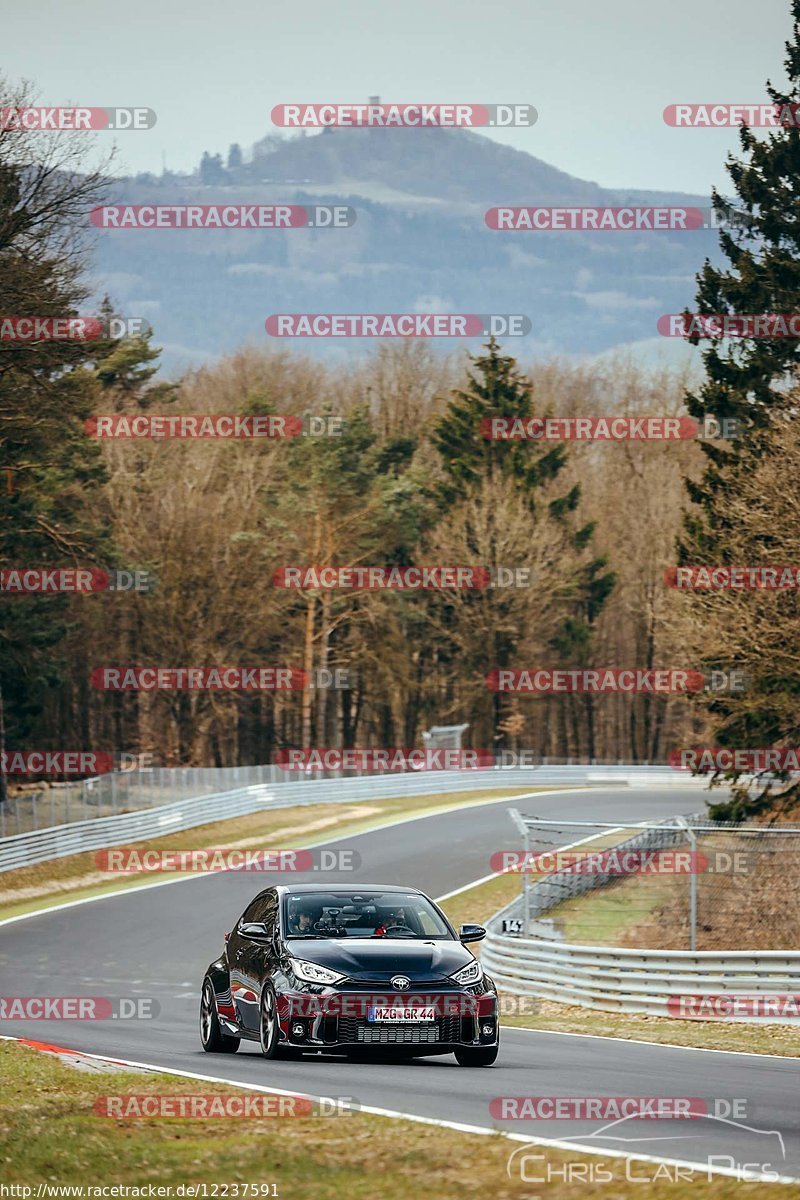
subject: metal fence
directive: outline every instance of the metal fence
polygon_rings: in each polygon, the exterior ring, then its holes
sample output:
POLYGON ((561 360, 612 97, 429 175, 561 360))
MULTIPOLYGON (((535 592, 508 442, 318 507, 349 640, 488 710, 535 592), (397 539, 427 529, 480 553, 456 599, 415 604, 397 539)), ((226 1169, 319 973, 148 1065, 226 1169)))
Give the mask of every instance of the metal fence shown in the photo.
MULTIPOLYGON (((81 781, 44 784, 11 794, 6 804, 0 804, 0 838, 54 826, 134 812, 201 796, 221 793, 256 785, 280 786, 301 781, 317 783, 334 779, 347 779, 352 782, 365 776, 332 771, 307 773, 274 765, 253 765, 221 768, 187 767, 147 767, 114 772, 81 781)), ((534 771, 546 781, 555 779, 559 772, 586 782, 598 781, 628 783, 633 774, 644 772, 652 779, 671 785, 687 784, 697 786, 697 781, 683 772, 673 771, 664 766, 566 762, 556 763, 543 758, 535 767, 496 767, 461 773, 466 780, 470 775, 477 781, 474 785, 464 782, 464 789, 496 785, 495 778, 523 777, 522 787, 534 771), (492 779, 489 784, 482 782, 484 776, 492 779)), ((436 772, 413 772, 413 778, 425 779, 425 792, 440 790, 435 783, 436 772)), ((370 778, 384 778, 386 773, 371 773, 370 778)))
POLYGON ((788 825, 734 824, 710 821, 705 813, 676 817, 627 830, 601 821, 569 822, 523 816, 513 808, 509 813, 522 836, 524 861, 522 879, 524 930, 541 936, 638 948, 703 950, 732 949, 745 942, 750 949, 794 949, 797 945, 796 911, 800 900, 800 829, 788 825), (588 891, 597 892, 590 900, 577 901, 588 891), (574 842, 576 831, 587 835, 574 842))
POLYGON ((117 815, 170 804, 181 800, 235 790, 254 785, 279 783, 291 777, 274 764, 224 768, 183 767, 179 768, 150 767, 111 772, 81 781, 43 785, 10 795, 7 804, 0 806, 0 838, 49 827, 117 815))
POLYGON ((513 809, 512 816, 526 846, 524 867, 558 865, 557 850, 571 853, 565 868, 535 880, 524 870, 522 893, 490 920, 481 959, 501 989, 590 1008, 665 1016, 762 1022, 796 1022, 800 1014, 800 957, 796 930, 800 845, 800 829, 777 826, 729 826, 698 816, 644 824, 636 832, 602 823, 560 823, 525 817, 513 809), (577 830, 591 828, 602 830, 564 844, 577 830), (658 883, 657 894, 647 893, 651 879, 658 883), (659 861, 671 864, 669 871, 658 870, 659 861), (646 863, 655 864, 652 875, 642 869, 646 863))
MULTIPOLYGON (((519 788, 597 784, 624 786, 701 786, 663 768, 578 766, 567 765, 499 770, 407 773, 345 778, 253 783, 245 787, 198 796, 130 812, 95 816, 85 820, 18 833, 0 839, 0 872, 69 855, 118 845, 188 829, 204 824, 271 809, 300 805, 353 802, 398 797, 480 791, 502 791, 519 788)), ((252 768, 268 772, 276 768, 252 768)))
POLYGON ((747 951, 707 952, 638 950, 552 942, 500 933, 501 922, 521 910, 520 897, 491 920, 480 959, 500 989, 560 1003, 613 1012, 643 1013, 653 1016, 735 1020, 759 1023, 797 1023, 797 998, 800 994, 800 952, 747 951))

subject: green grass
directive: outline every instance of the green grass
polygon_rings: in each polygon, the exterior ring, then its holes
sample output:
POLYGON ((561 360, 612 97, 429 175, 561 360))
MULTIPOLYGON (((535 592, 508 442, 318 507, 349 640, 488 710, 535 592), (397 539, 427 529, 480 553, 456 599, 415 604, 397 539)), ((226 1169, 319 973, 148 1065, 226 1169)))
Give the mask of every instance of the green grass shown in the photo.
MULTIPOLYGON (((424 1195, 427 1200, 485 1200, 530 1200, 532 1188, 507 1175, 507 1158, 519 1145, 496 1135, 482 1136, 411 1122, 357 1113, 327 1117, 112 1119, 96 1115, 93 1104, 102 1096, 131 1094, 243 1094, 240 1089, 156 1073, 91 1074, 73 1069, 52 1056, 15 1043, 0 1043, 0 1074, 5 1082, 0 1097, 0 1158, 4 1185, 148 1186, 276 1184, 279 1200, 407 1200, 410 1195, 424 1195)), ((625 1184, 625 1162, 603 1157, 602 1162, 620 1183, 610 1191, 608 1183, 547 1184, 547 1200, 615 1200, 617 1196, 637 1195, 641 1184, 625 1184)), ((763 1193, 763 1185, 698 1175, 698 1184, 707 1200, 747 1200, 763 1193)), ((536 1163, 537 1171, 561 1170, 570 1162, 586 1173, 597 1157, 542 1147, 546 1163, 536 1163)), ((647 1186, 647 1200, 674 1200, 680 1193, 663 1175, 647 1186)), ((634 1175, 652 1177, 658 1169, 654 1164, 636 1164, 634 1175)), ((788 1185, 779 1194, 799 1200, 800 1186, 788 1185)), ((467 1086, 455 1067, 454 1085, 467 1086)), ((269 1064, 264 1063, 263 1084, 269 1085, 269 1064)))
MULTIPOLYGON (((517 788, 482 792, 438 793, 346 804, 327 804, 272 810, 200 826, 193 829, 135 843, 136 849, 185 850, 196 848, 255 847, 266 849, 301 848, 328 840, 366 832, 389 821, 420 815, 425 815, 517 796, 541 789, 517 788)), ((0 874, 0 920, 36 911, 53 905, 138 887, 171 877, 168 873, 142 873, 132 877, 120 874, 104 875, 96 866, 94 852, 57 859, 0 874)))
POLYGON ((552 918, 565 941, 610 946, 623 944, 623 936, 643 919, 668 900, 674 893, 674 876, 653 876, 624 879, 563 902, 548 912, 548 917, 552 918))

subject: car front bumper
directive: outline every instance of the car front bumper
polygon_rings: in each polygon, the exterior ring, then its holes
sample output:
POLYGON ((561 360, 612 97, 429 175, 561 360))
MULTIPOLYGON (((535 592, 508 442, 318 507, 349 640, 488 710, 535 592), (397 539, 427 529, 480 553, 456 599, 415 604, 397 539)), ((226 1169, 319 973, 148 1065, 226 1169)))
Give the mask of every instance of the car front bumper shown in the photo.
POLYGON ((412 993, 408 995, 366 993, 353 990, 311 995, 304 993, 281 993, 277 1005, 281 1045, 299 1049, 366 1049, 370 1047, 427 1047, 433 1052, 467 1046, 491 1046, 497 1044, 499 1029, 497 995, 493 992, 476 995, 463 991, 412 993), (370 1020, 369 1010, 376 1005, 434 1007, 434 1020, 385 1022, 370 1020))

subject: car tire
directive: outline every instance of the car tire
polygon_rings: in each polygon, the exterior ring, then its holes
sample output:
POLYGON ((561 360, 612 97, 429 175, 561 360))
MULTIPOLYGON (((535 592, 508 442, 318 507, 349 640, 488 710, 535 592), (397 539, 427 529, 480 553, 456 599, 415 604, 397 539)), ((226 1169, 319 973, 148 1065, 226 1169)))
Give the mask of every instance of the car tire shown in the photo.
POLYGON ((265 983, 262 989, 259 1011, 259 1040, 262 1056, 271 1059, 276 1057, 279 1045, 279 1031, 275 992, 270 984, 265 983))
POLYGON ((203 1051, 211 1053, 235 1053, 239 1048, 241 1038, 223 1034, 218 1017, 214 990, 212 980, 206 976, 202 989, 200 1011, 200 1032, 203 1051))
POLYGON ((491 1066, 496 1060, 499 1050, 499 1045, 480 1047, 466 1047, 455 1050, 455 1056, 458 1064, 463 1067, 484 1067, 491 1066))

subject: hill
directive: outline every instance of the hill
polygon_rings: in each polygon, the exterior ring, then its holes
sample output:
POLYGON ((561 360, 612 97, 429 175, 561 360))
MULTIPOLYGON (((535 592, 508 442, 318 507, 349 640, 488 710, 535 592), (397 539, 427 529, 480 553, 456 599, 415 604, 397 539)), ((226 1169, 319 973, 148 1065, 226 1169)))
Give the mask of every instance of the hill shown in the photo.
MULTIPOLYGON (((114 181, 108 203, 345 203, 358 210, 354 227, 336 230, 118 230, 97 234, 97 291, 109 290, 121 312, 151 320, 167 367, 178 369, 229 352, 244 343, 275 344, 264 332, 264 318, 274 312, 422 312, 525 313, 532 321, 531 335, 513 342, 523 359, 552 354, 594 354, 656 336, 657 317, 692 305, 695 273, 705 256, 716 258, 717 236, 711 229, 688 232, 496 232, 485 227, 484 210, 495 205, 708 205, 708 198, 671 192, 610 189, 571 176, 537 158, 465 129, 340 129, 286 139, 268 136, 255 145, 250 160, 230 170, 211 157, 192 175, 144 175, 114 181)), ((302 340, 305 353, 345 356, 365 350, 367 341, 302 340)))

